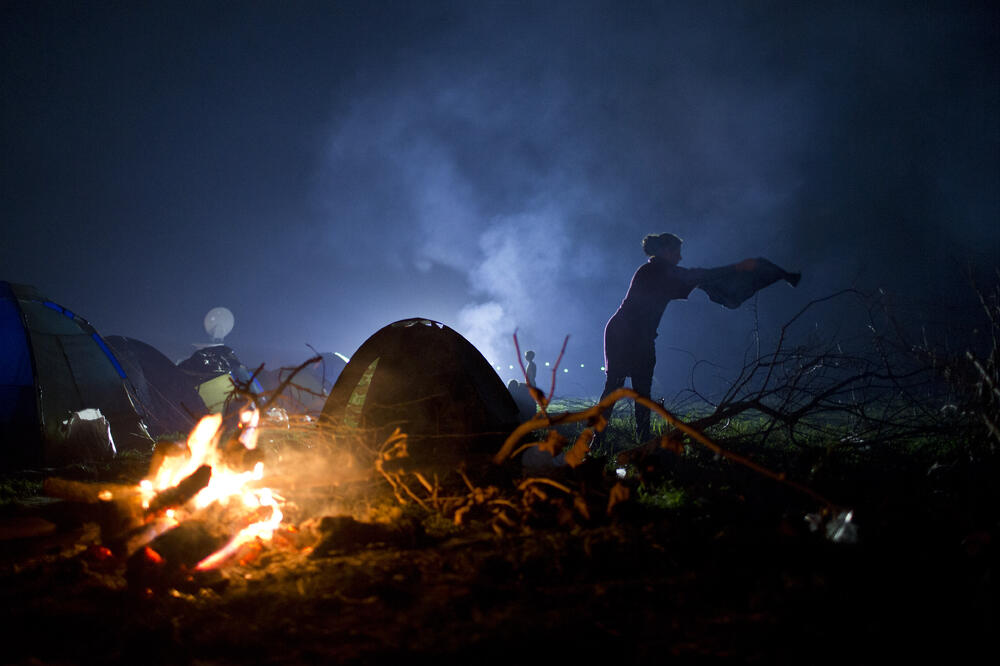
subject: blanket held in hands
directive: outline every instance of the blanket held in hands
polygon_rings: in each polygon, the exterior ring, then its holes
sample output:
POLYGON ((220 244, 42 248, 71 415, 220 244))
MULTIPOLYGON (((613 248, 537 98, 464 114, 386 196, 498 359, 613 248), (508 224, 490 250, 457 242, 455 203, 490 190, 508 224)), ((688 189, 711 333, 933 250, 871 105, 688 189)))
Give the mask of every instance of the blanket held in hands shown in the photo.
POLYGON ((801 273, 790 273, 765 258, 757 258, 755 268, 750 271, 729 270, 715 278, 697 286, 709 296, 712 301, 731 309, 738 307, 758 291, 778 281, 783 279, 793 286, 797 285, 801 278, 801 273))

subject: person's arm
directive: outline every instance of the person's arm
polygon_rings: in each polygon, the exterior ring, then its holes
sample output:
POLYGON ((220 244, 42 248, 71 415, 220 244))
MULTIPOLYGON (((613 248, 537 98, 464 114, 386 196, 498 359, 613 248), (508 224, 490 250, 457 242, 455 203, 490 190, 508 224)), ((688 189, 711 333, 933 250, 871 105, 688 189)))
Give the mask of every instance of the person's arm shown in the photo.
POLYGON ((757 260, 753 258, 748 258, 739 262, 725 266, 713 268, 697 268, 687 269, 690 271, 689 276, 694 286, 697 286, 737 272, 749 272, 755 270, 757 264, 757 260))

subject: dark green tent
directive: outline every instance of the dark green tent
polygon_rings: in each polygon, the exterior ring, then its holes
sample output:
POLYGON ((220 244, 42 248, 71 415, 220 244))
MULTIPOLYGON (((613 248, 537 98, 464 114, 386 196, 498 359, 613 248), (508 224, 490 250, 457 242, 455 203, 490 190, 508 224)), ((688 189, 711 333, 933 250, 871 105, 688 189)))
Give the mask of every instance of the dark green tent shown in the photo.
POLYGON ((479 351, 461 335, 439 322, 419 318, 398 321, 382 328, 363 343, 340 374, 325 404, 322 417, 326 423, 336 426, 371 430, 377 439, 384 439, 397 427, 408 435, 410 458, 421 461, 458 461, 471 455, 495 453, 519 422, 517 407, 503 382, 479 351))

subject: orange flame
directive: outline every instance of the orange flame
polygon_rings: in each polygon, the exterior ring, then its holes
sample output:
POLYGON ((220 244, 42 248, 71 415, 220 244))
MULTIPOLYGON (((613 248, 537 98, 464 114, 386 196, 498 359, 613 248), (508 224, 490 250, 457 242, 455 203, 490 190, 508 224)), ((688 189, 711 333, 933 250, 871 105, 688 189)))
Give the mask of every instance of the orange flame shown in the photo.
MULTIPOLYGON (((257 462, 252 471, 236 471, 227 465, 218 446, 219 430, 222 420, 221 415, 213 414, 202 418, 192 431, 187 441, 190 457, 178 456, 165 459, 152 479, 143 480, 139 486, 146 509, 156 493, 175 486, 203 465, 211 465, 212 473, 209 484, 192 498, 191 503, 196 510, 205 508, 216 502, 227 507, 233 502, 240 502, 247 514, 254 514, 264 509, 270 509, 270 515, 267 519, 255 522, 244 528, 226 545, 197 564, 196 568, 202 570, 217 566, 246 543, 259 539, 269 541, 284 517, 280 507, 284 500, 268 488, 251 488, 249 484, 264 479, 263 462, 257 462)), ((241 412, 240 418, 244 428, 239 441, 248 449, 256 448, 259 417, 256 409, 241 412)), ((172 511, 167 517, 179 522, 178 511, 172 511)))

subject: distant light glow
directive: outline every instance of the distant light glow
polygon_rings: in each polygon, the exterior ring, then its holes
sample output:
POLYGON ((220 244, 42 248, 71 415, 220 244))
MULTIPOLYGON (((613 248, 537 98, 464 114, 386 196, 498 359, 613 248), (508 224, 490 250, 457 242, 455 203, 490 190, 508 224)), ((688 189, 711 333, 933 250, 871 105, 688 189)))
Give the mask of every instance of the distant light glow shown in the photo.
POLYGON ((581 363, 580 366, 580 368, 584 368, 585 367, 584 364, 581 363))
POLYGON ((545 362, 544 364, 547 368, 550 364, 549 362, 545 362))
POLYGON ((568 368, 564 368, 563 371, 564 373, 568 373, 568 368))

